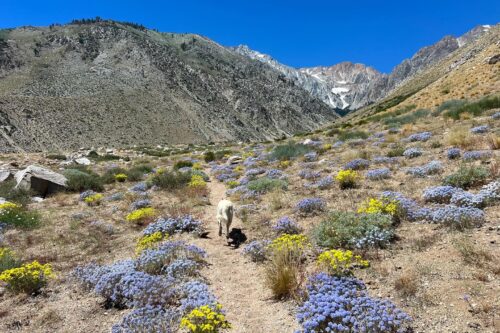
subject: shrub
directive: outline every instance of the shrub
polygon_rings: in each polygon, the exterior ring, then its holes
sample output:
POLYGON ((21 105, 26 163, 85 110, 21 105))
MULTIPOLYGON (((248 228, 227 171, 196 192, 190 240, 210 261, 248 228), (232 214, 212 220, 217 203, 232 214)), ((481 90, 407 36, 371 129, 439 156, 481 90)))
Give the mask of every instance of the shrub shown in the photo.
POLYGON ((405 331, 411 320, 409 316, 389 301, 370 297, 364 284, 360 281, 351 277, 335 277, 321 272, 311 277, 307 286, 307 299, 299 308, 297 312, 297 319, 302 326, 302 330, 297 331, 303 333, 328 332, 336 333, 347 332, 397 333, 405 331))
POLYGON ((432 222, 436 223, 440 223, 445 225, 453 229, 461 230, 475 227, 480 226, 485 222, 485 215, 483 211, 477 208, 467 207, 458 207, 453 205, 449 205, 444 207, 433 210, 430 216, 432 222))
POLYGON ((369 170, 366 174, 366 178, 370 179, 371 180, 379 180, 386 179, 390 178, 391 174, 391 173, 390 169, 386 168, 381 168, 379 169, 369 170))
POLYGON ((288 183, 284 180, 276 179, 272 179, 265 177, 264 177, 248 182, 247 187, 249 190, 254 191, 259 193, 263 193, 271 191, 275 189, 287 190, 288 183))
POLYGON ((405 149, 405 148, 400 146, 396 146, 396 147, 388 151, 387 156, 388 157, 394 157, 403 156, 405 149))
POLYGON ((68 190, 75 192, 80 192, 88 190, 101 191, 104 189, 102 179, 96 174, 92 172, 88 171, 85 172, 80 170, 74 169, 68 169, 64 171, 64 175, 67 179, 66 185, 68 190))
POLYGON ((101 177, 100 177, 102 182, 105 184, 110 184, 115 182, 116 180, 115 176, 118 174, 125 174, 126 172, 126 170, 122 168, 118 167, 114 167, 107 169, 101 177))
POLYGON ((59 160, 63 161, 67 159, 67 157, 63 154, 53 153, 55 154, 50 154, 46 155, 46 158, 55 160, 59 160))
POLYGON ((212 151, 208 151, 204 153, 204 161, 208 163, 213 161, 217 158, 215 158, 215 153, 212 151))
POLYGON ((483 134, 488 132, 489 130, 490 129, 488 125, 480 125, 482 126, 477 126, 470 129, 471 133, 476 134, 483 134))
POLYGON ((441 203, 449 203, 454 193, 456 193, 459 189, 455 187, 448 185, 440 186, 430 187, 424 190, 423 198, 426 202, 441 203))
POLYGON ((222 311, 222 307, 220 304, 216 304, 213 308, 207 305, 204 305, 194 309, 188 314, 181 319, 180 327, 188 330, 193 333, 215 333, 220 332, 220 330, 231 328, 230 323, 226 319, 222 311))
POLYGON ((344 141, 355 139, 364 139, 368 138, 369 134, 363 131, 344 131, 339 133, 338 138, 339 140, 344 141))
POLYGON ((0 204, 0 221, 8 226, 21 228, 26 229, 32 229, 37 227, 40 223, 40 217, 38 213, 33 211, 28 211, 24 209, 21 205, 8 202, 4 202, 6 203, 0 204))
POLYGON ((161 307, 153 307, 150 306, 146 307, 142 307, 134 309, 129 313, 118 323, 113 326, 111 332, 116 333, 143 332, 172 333, 177 332, 180 319, 181 316, 177 310, 171 309, 165 309, 161 307))
POLYGON ((271 290, 274 298, 279 299, 288 297, 294 294, 300 285, 300 278, 302 271, 300 260, 295 254, 289 251, 273 251, 269 262, 265 266, 265 283, 271 290))
POLYGON ((382 199, 370 198, 361 204, 357 211, 360 214, 386 214, 391 216, 395 216, 398 214, 399 208, 398 202, 395 200, 391 200, 383 198, 382 199))
POLYGON ((125 182, 128 178, 128 176, 127 175, 123 173, 118 173, 120 174, 116 174, 114 177, 117 182, 125 182))
POLYGON ((142 236, 137 243, 135 250, 136 255, 140 255, 143 251, 147 249, 154 248, 160 244, 158 243, 160 243, 168 239, 168 234, 165 234, 159 231, 158 231, 151 234, 142 236))
POLYGON ((443 185, 447 185, 456 187, 464 189, 468 189, 474 186, 480 185, 484 183, 489 176, 489 172, 486 168, 478 166, 468 165, 463 164, 459 167, 458 171, 450 175, 446 176, 443 181, 443 185))
POLYGON ((324 200, 320 198, 306 198, 299 201, 296 206, 296 210, 301 213, 306 214, 312 214, 317 213, 322 211, 326 208, 326 204, 324 200))
POLYGON ((314 179, 321 177, 321 173, 310 169, 303 169, 299 171, 298 176, 303 179, 309 179, 307 180, 314 179))
POLYGON ((465 152, 464 153, 462 158, 465 161, 484 160, 490 158, 492 155, 493 154, 489 151, 467 151, 465 152))
POLYGON ((352 254, 352 251, 347 250, 345 251, 332 249, 321 253, 318 257, 316 262, 319 268, 323 270, 329 274, 335 276, 347 276, 352 275, 353 268, 358 267, 368 267, 369 263, 367 260, 363 260, 361 256, 352 254))
POLYGON ((458 159, 460 157, 461 153, 460 149, 458 148, 449 148, 447 151, 447 158, 451 160, 454 159, 458 159))
POLYGON ((272 150, 270 157, 274 160, 286 161, 297 157, 302 156, 309 152, 311 148, 305 145, 298 143, 291 142, 286 144, 277 146, 272 150))
POLYGON ((411 135, 407 138, 410 142, 414 142, 418 141, 423 142, 427 141, 432 137, 432 133, 430 132, 419 132, 421 133, 416 133, 411 135))
POLYGON ((33 261, 32 263, 28 263, 16 268, 7 269, 0 274, 0 281, 7 283, 7 288, 17 293, 22 292, 28 294, 32 294, 37 292, 47 284, 48 279, 54 276, 51 265, 47 264, 42 265, 37 261, 33 261))
POLYGON ((0 247, 0 273, 1 273, 6 270, 13 268, 19 267, 20 264, 18 260, 17 260, 13 251, 6 247, 0 247))
MULTIPOLYGON (((391 230, 392 220, 390 216, 382 214, 357 214, 353 212, 345 212, 335 211, 329 213, 328 217, 314 227, 312 234, 317 245, 328 248, 354 248, 359 240, 368 236, 374 231, 378 232, 387 230, 391 230)), ((393 233, 387 233, 387 237, 390 239, 393 233)))
POLYGON ((0 196, 6 200, 12 202, 17 203, 24 206, 28 204, 32 201, 31 198, 33 196, 33 192, 31 190, 27 190, 20 188, 14 188, 18 184, 14 179, 2 182, 0 182, 0 196))
POLYGON ((182 161, 178 161, 173 165, 174 170, 178 170, 182 168, 189 167, 190 169, 193 165, 193 162, 184 160, 180 160, 182 161))
POLYGON ((203 233, 203 222, 194 218, 193 216, 189 215, 174 217, 166 218, 160 218, 156 221, 145 228, 143 232, 144 235, 150 235, 154 233, 159 231, 163 233, 163 234, 172 235, 175 233, 190 232, 195 232, 199 234, 203 233))
POLYGON ((299 234, 302 232, 302 228, 293 220, 291 219, 287 216, 283 216, 277 220, 275 225, 273 226, 273 230, 278 234, 299 234))
POLYGON ((268 247, 270 243, 270 241, 265 240, 263 241, 253 241, 246 245, 243 250, 243 254, 247 256, 254 262, 262 262, 266 260, 268 253, 268 247))
POLYGON ((340 188, 343 189, 355 188, 360 178, 359 174, 355 171, 353 170, 340 170, 337 174, 335 178, 339 184, 340 188))
POLYGON ((154 209, 150 207, 145 207, 147 208, 142 208, 135 210, 127 215, 126 218, 127 221, 135 223, 139 225, 142 225, 153 219, 156 215, 157 214, 155 210, 154 209))
POLYGON ((360 158, 351 161, 346 164, 343 169, 346 170, 359 170, 366 169, 369 167, 370 163, 369 161, 365 159, 360 158))
POLYGON ((411 175, 415 177, 424 177, 428 175, 432 175, 441 173, 443 171, 443 167, 440 161, 432 161, 422 166, 419 166, 407 169, 406 173, 411 175))
POLYGON ((294 234, 292 235, 288 234, 284 234, 279 237, 275 239, 270 243, 269 248, 272 252, 272 253, 285 252, 289 253, 293 256, 298 258, 302 256, 305 249, 307 249, 310 245, 310 244, 306 236, 302 234, 294 234))
POLYGON ((443 114, 447 117, 457 120, 459 120, 462 113, 468 113, 474 116, 479 116, 485 111, 492 109, 499 108, 500 106, 500 96, 487 96, 475 101, 469 101, 462 103, 457 103, 454 105, 449 105, 446 109, 448 110, 443 114))
POLYGON ((96 206, 100 204, 104 196, 103 195, 99 193, 95 193, 87 196, 84 198, 84 202, 88 204, 90 206, 96 206))
POLYGON ((207 184, 203 178, 203 176, 197 174, 193 174, 189 183, 188 184, 189 187, 194 188, 204 188, 208 185, 207 184))
POLYGON ((404 156, 411 159, 422 155, 422 150, 418 148, 408 148, 403 152, 403 156, 404 156))
POLYGON ((184 187, 188 185, 191 180, 191 173, 185 173, 179 172, 173 171, 175 172, 164 172, 160 174, 155 174, 152 179, 152 183, 157 186, 163 189, 170 190, 179 189, 184 187))

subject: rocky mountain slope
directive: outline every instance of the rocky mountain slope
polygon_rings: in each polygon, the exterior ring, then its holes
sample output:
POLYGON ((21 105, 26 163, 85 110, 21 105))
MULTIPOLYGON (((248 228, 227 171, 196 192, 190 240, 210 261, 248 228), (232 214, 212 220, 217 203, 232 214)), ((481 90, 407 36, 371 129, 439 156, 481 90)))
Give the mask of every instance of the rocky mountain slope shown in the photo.
POLYGON ((198 35, 159 33, 137 25, 98 20, 86 20, 62 26, 56 25, 44 28, 24 27, 0 31, 0 151, 12 151, 16 146, 29 150, 53 150, 104 145, 119 146, 148 144, 152 142, 169 144, 212 141, 269 139, 304 130, 311 130, 337 117, 331 108, 295 84, 280 72, 263 63, 249 59, 198 35))
POLYGON ((387 96, 396 88, 414 76, 449 56, 456 51, 465 47, 490 31, 491 25, 480 25, 459 37, 446 36, 436 43, 421 49, 409 59, 405 59, 388 74, 383 74, 372 68, 364 65, 345 62, 328 67, 318 67, 297 69, 282 64, 269 56, 250 49, 243 45, 233 48, 236 52, 268 64, 281 72, 313 95, 318 97, 331 106, 344 111, 343 113, 361 108, 387 96))

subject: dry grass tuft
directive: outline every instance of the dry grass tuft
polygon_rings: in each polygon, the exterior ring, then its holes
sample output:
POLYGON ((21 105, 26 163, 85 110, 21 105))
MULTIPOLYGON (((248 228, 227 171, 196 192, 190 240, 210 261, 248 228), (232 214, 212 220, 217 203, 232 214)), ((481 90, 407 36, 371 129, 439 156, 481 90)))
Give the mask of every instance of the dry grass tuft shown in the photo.
POLYGON ((272 256, 270 261, 265 268, 265 280, 266 284, 272 291, 274 298, 279 299, 294 297, 304 279, 304 275, 303 268, 300 262, 300 260, 289 251, 276 251, 272 256))
POLYGON ((394 286, 399 295, 406 298, 411 297, 416 295, 418 291, 420 283, 420 279, 418 273, 412 270, 403 272, 400 276, 396 278, 394 282, 394 286))

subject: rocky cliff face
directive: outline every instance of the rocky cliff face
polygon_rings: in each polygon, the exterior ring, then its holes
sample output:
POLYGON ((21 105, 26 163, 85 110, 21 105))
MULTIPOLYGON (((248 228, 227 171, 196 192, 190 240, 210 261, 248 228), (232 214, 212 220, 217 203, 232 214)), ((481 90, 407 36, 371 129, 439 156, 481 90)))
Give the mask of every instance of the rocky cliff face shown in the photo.
POLYGON ((372 68, 364 65, 345 62, 328 67, 317 67, 296 69, 282 64, 269 56, 250 49, 244 45, 233 48, 234 51, 250 58, 263 62, 280 71, 288 78, 292 80, 313 95, 319 98, 329 105, 343 113, 355 110, 379 100, 383 98, 400 85, 422 71, 437 63, 459 49, 478 39, 482 35, 490 30, 490 26, 483 25, 476 27, 460 37, 446 36, 436 43, 421 49, 409 59, 405 59, 388 74, 383 74, 372 68))
POLYGON ((108 21, 93 21, 84 23, 40 28, 26 27, 0 31, 0 137, 3 151, 14 149, 5 138, 28 150, 52 150, 105 144, 109 146, 146 145, 235 140, 270 139, 298 131, 311 130, 337 117, 333 110, 275 69, 231 51, 206 38, 197 35, 160 33, 131 25, 108 21))

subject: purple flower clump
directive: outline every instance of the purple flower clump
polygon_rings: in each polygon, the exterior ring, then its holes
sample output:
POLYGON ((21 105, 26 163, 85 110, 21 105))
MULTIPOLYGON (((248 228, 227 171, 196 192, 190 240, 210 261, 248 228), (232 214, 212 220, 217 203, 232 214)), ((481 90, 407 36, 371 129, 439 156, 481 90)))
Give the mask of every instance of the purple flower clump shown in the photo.
POLYGON ((267 240, 261 241, 256 240, 251 242, 245 246, 242 253, 247 256, 254 262, 262 262, 266 260, 267 256, 267 248, 271 241, 267 240))
POLYGON ((346 170, 350 169, 351 170, 360 170, 365 169, 369 167, 370 163, 368 160, 359 158, 360 159, 355 159, 349 162, 345 165, 343 169, 346 170))
POLYGON ((463 160, 469 161, 476 160, 481 160, 486 159, 491 157, 492 155, 491 151, 467 151, 463 153, 463 160))
POLYGON ((275 225, 273 226, 273 230, 278 234, 298 234, 302 232, 302 228, 293 220, 287 216, 283 216, 277 220, 275 225))
POLYGON ((306 198, 299 201, 296 206, 296 210, 302 213, 314 213, 319 211, 323 211, 326 207, 326 204, 324 200, 320 198, 306 198))
POLYGON ((360 281, 351 277, 334 277, 321 272, 310 278, 307 288, 308 299, 297 310, 297 319, 302 326, 301 333, 329 332, 370 332, 374 333, 393 332, 404 332, 411 321, 410 317, 388 300, 373 298, 368 295, 365 285, 360 281))
POLYGON ((419 132, 421 133, 416 133, 411 135, 407 138, 410 142, 414 142, 418 141, 423 142, 427 141, 432 137, 432 133, 430 132, 419 132))
POLYGON ((449 148, 447 151, 447 158, 451 160, 454 159, 460 158, 461 152, 459 148, 452 147, 454 148, 449 148))
POLYGON ((489 126, 487 125, 480 125, 482 126, 478 126, 471 128, 470 132, 476 134, 480 134, 487 133, 489 130, 489 126))
POLYGON ((379 168, 381 169, 376 169, 367 171, 366 176, 368 179, 373 180, 380 180, 390 178, 391 174, 390 169, 386 168, 379 168))
POLYGON ((448 185, 440 186, 430 187, 424 190, 423 198, 426 202, 439 203, 445 204, 450 202, 450 200, 455 193, 461 189, 448 185))
POLYGON ((418 148, 408 148, 403 152, 403 156, 404 156, 411 159, 422 155, 422 150, 418 148))

